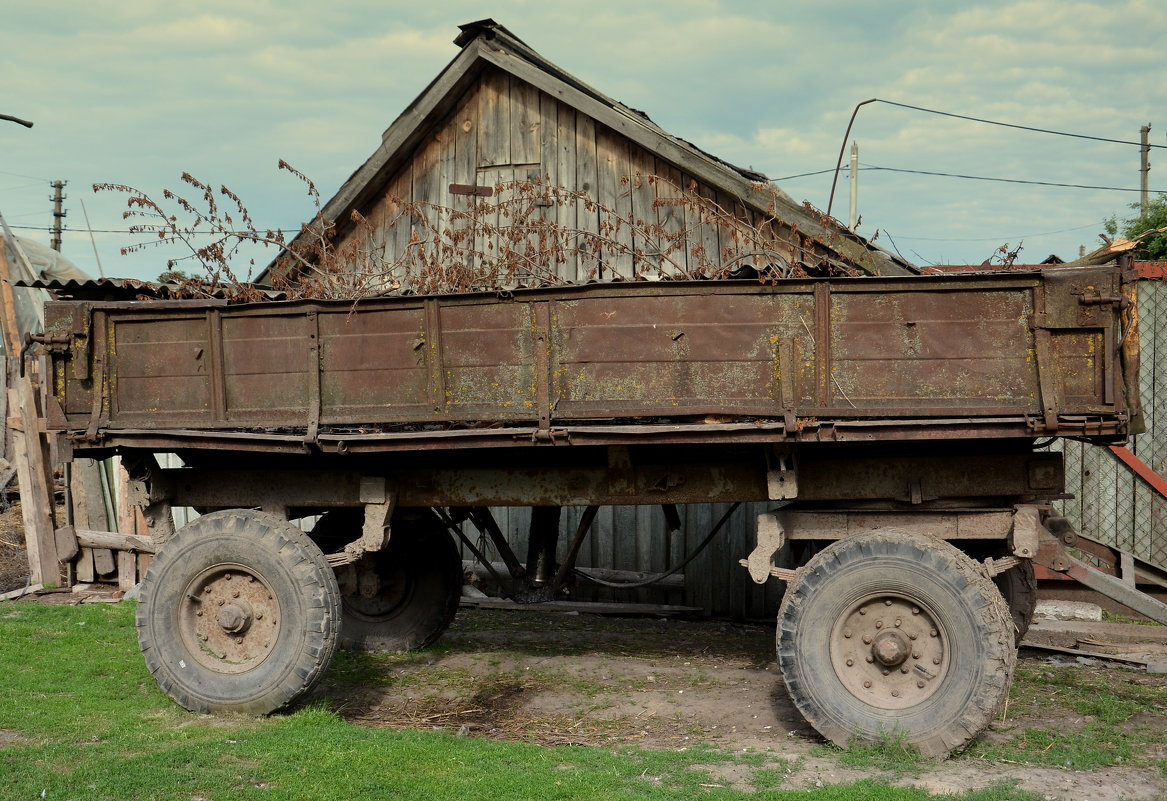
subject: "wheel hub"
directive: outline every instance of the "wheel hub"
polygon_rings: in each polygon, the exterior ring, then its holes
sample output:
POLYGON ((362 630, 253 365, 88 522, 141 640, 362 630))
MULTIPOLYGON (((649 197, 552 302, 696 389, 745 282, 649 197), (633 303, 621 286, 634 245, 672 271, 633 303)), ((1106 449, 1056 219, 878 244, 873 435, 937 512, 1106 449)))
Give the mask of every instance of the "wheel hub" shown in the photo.
POLYGON ((179 633, 192 657, 203 666, 221 673, 239 673, 252 669, 265 660, 274 648, 279 638, 280 609, 271 589, 259 574, 242 565, 234 564, 220 564, 204 570, 189 583, 179 608, 179 633))
POLYGON ((947 639, 936 617, 924 606, 913 599, 896 594, 864 597, 851 605, 838 619, 831 632, 830 651, 832 667, 843 686, 856 697, 880 709, 903 709, 922 702, 938 690, 948 669, 950 650, 947 639))
POLYGON ((245 600, 227 604, 220 608, 217 618, 217 622, 224 631, 230 634, 242 633, 250 626, 252 619, 250 605, 245 600))
POLYGON ((875 637, 871 646, 871 652, 877 662, 887 667, 898 667, 907 659, 911 651, 908 639, 897 631, 884 631, 875 637))

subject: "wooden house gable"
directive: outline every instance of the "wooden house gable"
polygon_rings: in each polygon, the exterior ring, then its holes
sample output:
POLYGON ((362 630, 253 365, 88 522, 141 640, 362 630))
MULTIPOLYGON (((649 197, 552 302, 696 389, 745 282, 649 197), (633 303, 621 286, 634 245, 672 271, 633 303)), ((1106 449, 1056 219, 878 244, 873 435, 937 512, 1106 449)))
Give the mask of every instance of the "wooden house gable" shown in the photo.
MULTIPOLYGON (((644 115, 602 95, 545 60, 502 27, 488 20, 462 26, 461 52, 386 131, 380 147, 323 208, 323 217, 337 222, 338 245, 354 263, 352 269, 384 273, 382 284, 398 283, 425 250, 434 264, 460 265, 486 261, 508 248, 514 262, 526 263, 536 283, 553 274, 558 281, 642 277, 710 277, 710 264, 723 270, 743 266, 795 275, 833 272, 904 273, 908 267, 826 217, 799 206, 758 173, 736 168, 663 131, 644 115)), ((449 288, 470 288, 450 277, 449 288)))

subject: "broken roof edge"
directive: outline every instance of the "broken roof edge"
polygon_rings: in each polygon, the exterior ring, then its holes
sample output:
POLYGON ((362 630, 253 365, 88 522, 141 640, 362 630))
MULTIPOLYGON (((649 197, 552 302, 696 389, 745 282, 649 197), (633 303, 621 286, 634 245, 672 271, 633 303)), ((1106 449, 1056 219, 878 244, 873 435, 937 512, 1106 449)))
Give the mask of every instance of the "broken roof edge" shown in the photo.
MULTIPOLYGON (((730 194, 758 213, 772 215, 875 276, 918 273, 918 267, 846 228, 841 222, 818 211, 801 206, 762 173, 739 168, 662 129, 645 114, 616 101, 547 60, 502 25, 488 18, 459 26, 461 32, 453 41, 462 49, 385 130, 378 148, 342 185, 321 210, 321 215, 347 228, 346 213, 368 201, 420 142, 426 128, 455 106, 458 98, 487 64, 496 67, 559 99, 657 155, 682 171, 730 194), (763 185, 775 192, 758 192, 763 185)), ((257 277, 256 282, 265 282, 279 255, 257 277)))

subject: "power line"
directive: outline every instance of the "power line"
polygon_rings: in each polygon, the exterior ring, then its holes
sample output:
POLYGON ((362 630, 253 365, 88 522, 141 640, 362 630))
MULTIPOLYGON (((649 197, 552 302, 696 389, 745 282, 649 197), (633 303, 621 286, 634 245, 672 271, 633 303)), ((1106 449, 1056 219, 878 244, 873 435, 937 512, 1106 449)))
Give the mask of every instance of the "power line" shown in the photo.
MULTIPOLYGON (((992 182, 1000 182, 1069 188, 1074 188, 1127 192, 1140 192, 1142 189, 1063 183, 1032 180, 1003 178, 949 173, 936 171, 918 170, 871 165, 859 167, 861 171, 881 171, 898 172, 931 176, 959 178, 992 182)), ((814 176, 833 172, 832 168, 771 179, 777 182, 787 181, 799 178, 814 176)), ((1167 190, 1149 190, 1161 194, 1166 194, 1167 190)))
POLYGON ((0 170, 0 174, 19 177, 40 182, 50 183, 50 179, 43 178, 36 176, 32 176, 25 174, 0 170))
MULTIPOLYGON (((1074 184, 1042 181, 980 176, 901 168, 887 167, 870 165, 861 169, 877 171, 886 171, 933 176, 957 178, 995 182, 1084 189, 1129 192, 1141 192, 1141 189, 1113 187, 1107 186, 1074 184)), ((1157 193, 1163 193, 1167 190, 1150 190, 1157 193)))
POLYGON ((999 242, 1017 239, 1022 240, 1071 232, 1099 227, 1104 225, 1106 221, 1100 221, 1095 223, 1063 229, 1038 233, 1005 235, 993 237, 967 238, 943 238, 921 237, 902 236, 899 238, 911 241, 949 242, 999 242))
MULTIPOLYGON (((158 233, 149 231, 137 232, 132 232, 127 229, 101 229, 79 228, 63 228, 65 232, 88 233, 137 234, 147 234, 158 233)), ((251 236, 248 232, 230 232, 226 234, 213 231, 185 231, 184 235, 214 236, 231 235, 251 236)), ((9 228, 34 231, 51 231, 53 227, 43 226, 28 226, 10 225, 9 228)), ((291 229, 261 229, 265 232, 269 230, 284 234, 300 233, 301 228, 291 229)), ((31 216, 29 213, 21 216, 31 216)))
MULTIPOLYGON (((932 109, 876 98, 874 102, 965 120, 1021 130, 1095 141, 1144 147, 1142 143, 1128 140, 1124 140, 1080 134, 1050 129, 1046 129, 980 118, 932 109)), ((1167 149, 1167 145, 1160 145, 1148 144, 1147 147, 1163 149, 1167 149)))

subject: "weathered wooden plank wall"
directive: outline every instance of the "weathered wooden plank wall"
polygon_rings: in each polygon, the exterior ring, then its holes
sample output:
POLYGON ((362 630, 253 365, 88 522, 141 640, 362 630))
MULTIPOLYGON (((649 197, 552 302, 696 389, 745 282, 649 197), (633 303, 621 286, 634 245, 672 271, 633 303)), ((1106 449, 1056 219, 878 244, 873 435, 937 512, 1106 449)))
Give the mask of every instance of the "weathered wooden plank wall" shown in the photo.
MULTIPOLYGON (((752 551, 757 514, 774 508, 774 504, 743 504, 734 512, 709 546, 684 568, 685 589, 663 589, 652 587, 639 590, 613 590, 579 581, 573 596, 581 600, 595 600, 679 604, 702 608, 706 614, 739 619, 766 620, 776 616, 784 585, 775 578, 763 586, 755 585, 738 562, 752 551)), ((578 559, 579 566, 662 573, 679 564, 699 546, 714 525, 731 506, 726 504, 680 506, 682 529, 670 534, 661 509, 653 506, 602 507, 597 515, 578 559)), ((520 559, 526 552, 530 510, 520 507, 493 509, 501 528, 520 559)), ((558 558, 563 558, 583 509, 567 508, 563 515, 558 558)), ((463 530, 473 538, 475 530, 468 522, 463 530)), ((474 558, 467 552, 463 558, 474 558)))
MULTIPOLYGON (((692 190, 740 218, 743 227, 762 225, 764 216, 723 192, 704 184, 582 112, 502 70, 488 67, 458 100, 453 109, 388 182, 379 196, 361 211, 373 228, 372 250, 384 249, 384 259, 390 263, 428 237, 419 222, 403 218, 400 202, 428 204, 463 212, 475 198, 450 192, 451 184, 489 187, 516 180, 537 180, 583 193, 626 218, 658 224, 674 234, 691 227, 693 236, 671 256, 683 271, 690 269, 694 247, 714 258, 721 255, 729 260, 747 252, 734 225, 710 220, 676 203, 677 187, 692 190), (664 182, 650 181, 650 176, 664 178, 664 182)), ((599 236, 603 221, 595 209, 581 204, 547 206, 540 213, 564 227, 599 236)), ((563 254, 555 273, 566 282, 609 277, 594 275, 571 254, 563 254)), ((656 241, 627 224, 611 236, 621 243, 653 253, 656 241)), ((613 257, 610 266, 628 275, 632 257, 625 254, 613 257)), ((367 237, 368 231, 356 229, 349 232, 339 246, 367 237)), ((443 223, 437 211, 427 210, 424 217, 435 227, 443 223)), ((479 234, 473 250, 488 251, 492 244, 479 234)), ((798 261, 791 247, 783 245, 782 257, 788 261, 798 261)), ((796 234, 786 229, 781 238, 796 241, 796 234)))

